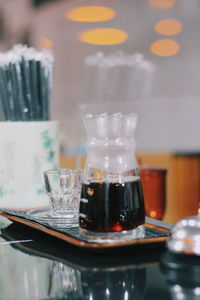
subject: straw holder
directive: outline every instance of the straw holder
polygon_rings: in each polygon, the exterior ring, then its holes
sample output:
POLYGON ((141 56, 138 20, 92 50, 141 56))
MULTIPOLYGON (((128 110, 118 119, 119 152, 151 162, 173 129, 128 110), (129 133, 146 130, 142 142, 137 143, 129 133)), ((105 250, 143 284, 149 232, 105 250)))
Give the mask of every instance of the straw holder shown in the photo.
POLYGON ((58 168, 59 164, 59 127, 57 121, 46 121, 38 122, 0 122, 0 134, 1 138, 0 157, 0 207, 9 208, 32 208, 47 206, 49 201, 44 188, 43 173, 45 170, 58 168))

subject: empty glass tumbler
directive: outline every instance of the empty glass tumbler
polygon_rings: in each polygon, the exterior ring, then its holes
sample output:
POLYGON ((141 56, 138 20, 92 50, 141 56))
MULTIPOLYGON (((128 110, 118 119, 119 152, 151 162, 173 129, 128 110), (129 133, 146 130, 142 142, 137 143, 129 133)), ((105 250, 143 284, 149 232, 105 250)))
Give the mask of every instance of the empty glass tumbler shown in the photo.
POLYGON ((134 154, 135 146, 135 142, 134 133, 137 121, 137 115, 133 113, 120 113, 104 113, 96 114, 86 113, 83 117, 88 139, 87 147, 88 155, 84 171, 81 196, 79 224, 81 233, 89 238, 96 238, 100 240, 119 239, 130 239, 136 237, 142 237, 144 233, 144 228, 143 226, 145 218, 144 203, 140 179, 134 154))
POLYGON ((46 190, 50 198, 50 210, 52 218, 63 219, 66 224, 73 224, 78 225, 78 219, 79 211, 80 197, 82 182, 82 171, 75 169, 69 170, 71 169, 59 169, 57 170, 51 170, 44 172, 44 178, 45 182, 46 190))

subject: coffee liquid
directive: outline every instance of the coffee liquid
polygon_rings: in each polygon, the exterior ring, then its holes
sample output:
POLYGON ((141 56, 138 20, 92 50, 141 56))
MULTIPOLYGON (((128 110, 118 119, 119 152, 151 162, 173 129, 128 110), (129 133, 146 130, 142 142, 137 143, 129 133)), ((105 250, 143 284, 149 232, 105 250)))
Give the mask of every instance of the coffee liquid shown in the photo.
POLYGON ((121 183, 103 182, 97 182, 83 183, 80 206, 80 212, 79 223, 81 228, 95 232, 117 232, 131 230, 144 223, 145 217, 144 203, 140 179, 137 176, 134 180, 121 183))

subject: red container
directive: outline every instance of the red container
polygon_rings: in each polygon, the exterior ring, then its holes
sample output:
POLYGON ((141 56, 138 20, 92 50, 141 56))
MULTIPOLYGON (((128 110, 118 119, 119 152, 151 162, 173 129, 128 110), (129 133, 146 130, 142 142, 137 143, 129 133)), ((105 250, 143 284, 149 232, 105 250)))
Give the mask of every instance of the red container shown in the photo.
POLYGON ((145 204, 145 208, 146 216, 157 219, 162 220, 164 215, 166 203, 166 181, 167 169, 162 168, 150 167, 141 167, 140 169, 140 173, 145 204))

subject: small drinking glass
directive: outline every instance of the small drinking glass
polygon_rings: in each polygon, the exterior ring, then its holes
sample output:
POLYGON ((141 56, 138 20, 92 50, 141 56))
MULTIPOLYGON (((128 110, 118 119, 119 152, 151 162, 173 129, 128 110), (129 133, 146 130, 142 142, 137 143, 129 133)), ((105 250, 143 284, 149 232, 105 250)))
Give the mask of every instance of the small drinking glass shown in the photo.
POLYGON ((82 171, 75 169, 60 169, 56 170, 51 170, 44 172, 44 178, 46 190, 48 195, 50 199, 50 210, 52 217, 55 217, 59 219, 63 219, 68 224, 78 224, 80 196, 82 184, 82 171))
POLYGON ((29 216, 38 221, 42 221, 51 225, 60 227, 64 228, 69 227, 74 227, 78 226, 79 216, 79 209, 80 199, 82 184, 82 171, 77 169, 56 169, 54 170, 49 170, 44 172, 44 178, 46 190, 50 200, 50 205, 48 208, 32 210, 28 212, 29 216))

